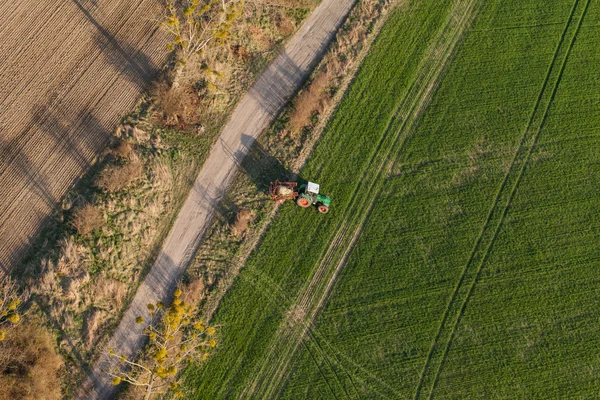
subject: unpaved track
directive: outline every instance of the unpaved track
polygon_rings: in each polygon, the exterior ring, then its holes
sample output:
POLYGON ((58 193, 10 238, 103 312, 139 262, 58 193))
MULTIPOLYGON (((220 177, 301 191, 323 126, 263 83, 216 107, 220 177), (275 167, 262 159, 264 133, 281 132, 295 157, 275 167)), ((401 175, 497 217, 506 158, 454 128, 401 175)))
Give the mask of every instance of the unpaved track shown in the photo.
MULTIPOLYGON (((142 284, 107 347, 112 348, 119 354, 133 356, 143 343, 142 326, 135 323, 136 316, 148 314, 146 305, 167 298, 190 261, 213 218, 215 210, 230 184, 248 150, 254 141, 272 121, 279 111, 307 77, 351 9, 356 0, 323 0, 321 4, 316 8, 279 56, 257 81, 235 109, 219 140, 214 146, 197 179, 153 267, 142 284)), ((97 398, 111 398, 115 392, 105 372, 113 360, 104 355, 98 361, 89 375, 79 395, 80 399, 97 398)))
POLYGON ((157 67, 164 63, 167 53, 165 49, 166 37, 156 30, 153 20, 160 0, 55 0, 51 1, 5 0, 0 5, 0 278, 16 264, 50 213, 76 179, 82 175, 105 146, 111 131, 123 113, 130 111, 141 92, 154 75, 157 67))

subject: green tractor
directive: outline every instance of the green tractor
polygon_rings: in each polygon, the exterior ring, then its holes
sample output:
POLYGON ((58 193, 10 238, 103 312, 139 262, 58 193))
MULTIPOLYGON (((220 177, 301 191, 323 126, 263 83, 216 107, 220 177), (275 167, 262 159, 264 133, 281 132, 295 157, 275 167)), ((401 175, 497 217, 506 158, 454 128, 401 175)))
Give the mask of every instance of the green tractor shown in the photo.
POLYGON ((320 185, 312 182, 307 182, 309 183, 300 185, 299 190, 298 189, 299 194, 296 200, 296 204, 302 208, 306 208, 312 205, 316 205, 319 212, 324 214, 329 211, 329 205, 331 201, 330 197, 319 193, 320 185))
POLYGON ((319 212, 323 214, 328 213, 331 200, 330 197, 319 193, 320 185, 315 183, 311 182, 300 185, 296 190, 297 184, 296 182, 281 182, 277 180, 277 181, 271 183, 270 191, 271 197, 274 201, 282 202, 286 200, 295 199, 297 205, 303 208, 306 208, 312 205, 316 205, 319 212))

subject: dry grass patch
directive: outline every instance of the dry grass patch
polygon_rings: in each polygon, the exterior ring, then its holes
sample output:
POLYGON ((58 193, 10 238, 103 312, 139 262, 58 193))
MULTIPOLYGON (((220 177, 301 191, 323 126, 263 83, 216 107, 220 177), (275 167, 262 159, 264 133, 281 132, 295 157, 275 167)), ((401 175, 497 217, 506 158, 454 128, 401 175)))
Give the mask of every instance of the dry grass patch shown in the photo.
POLYGON ((242 209, 237 213, 235 221, 232 228, 232 234, 239 237, 245 233, 248 228, 250 223, 254 218, 254 211, 247 209, 242 209))
POLYGON ((105 323, 109 316, 107 312, 103 310, 94 310, 85 317, 84 333, 83 331, 86 348, 89 349, 96 344, 99 337, 100 330, 104 323, 105 323))
POLYGON ((10 331, 6 340, 0 343, 0 399, 13 400, 17 399, 48 400, 61 398, 58 373, 62 365, 62 358, 55 352, 50 334, 36 323, 20 324, 16 329, 10 331))
POLYGON ((315 7, 319 2, 319 0, 271 0, 265 3, 272 5, 285 7, 292 8, 299 8, 306 9, 315 7))
POLYGON ((95 280, 92 291, 94 304, 98 307, 104 308, 108 311, 114 312, 121 309, 127 290, 123 282, 101 276, 95 280))
POLYGON ((248 29, 250 39, 256 48, 260 51, 268 51, 273 46, 273 42, 268 32, 264 30, 257 26, 250 26, 248 29))
POLYGON ((129 157, 133 149, 131 144, 128 141, 122 140, 110 151, 115 157, 127 159, 129 157))
POLYGON ((196 306, 205 298, 206 292, 205 283, 203 278, 199 278, 181 287, 182 292, 181 299, 185 302, 194 306, 196 306))
POLYGON ((325 89, 330 85, 330 75, 328 71, 322 71, 316 75, 308 88, 301 92, 296 101, 294 106, 294 110, 290 116, 289 127, 293 136, 299 134, 304 127, 309 124, 313 114, 322 112, 330 98, 325 89))
POLYGON ((201 99, 197 90, 188 84, 173 86, 163 78, 155 84, 152 89, 152 95, 155 101, 154 103, 155 109, 154 121, 160 125, 171 127, 177 127, 180 129, 184 129, 192 125, 196 125, 200 123, 200 113, 201 99))
POLYGON ((277 29, 280 34, 286 36, 291 34, 296 30, 296 25, 293 20, 293 19, 285 14, 278 13, 275 17, 275 24, 277 29))
POLYGON ((119 191, 126 188, 141 177, 143 172, 142 164, 137 159, 131 162, 123 165, 110 165, 101 172, 95 183, 97 187, 107 192, 112 193, 119 191))
POLYGON ((83 207, 78 209, 74 212, 72 217, 71 224, 78 234, 83 235, 87 235, 104 224, 104 220, 103 213, 98 208, 90 204, 88 204, 83 207))

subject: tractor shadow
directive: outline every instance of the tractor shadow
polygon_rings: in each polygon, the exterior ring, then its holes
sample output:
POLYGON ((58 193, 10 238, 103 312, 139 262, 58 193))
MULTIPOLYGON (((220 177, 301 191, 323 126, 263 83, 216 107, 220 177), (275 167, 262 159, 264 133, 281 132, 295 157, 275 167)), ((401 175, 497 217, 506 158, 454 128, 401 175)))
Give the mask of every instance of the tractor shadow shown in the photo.
MULTIPOLYGON (((246 176, 258 192, 267 195, 269 195, 270 183, 276 180, 282 181, 295 181, 301 184, 307 182, 293 172, 266 148, 252 137, 246 134, 242 134, 241 142, 244 149, 234 151, 222 142, 221 145, 227 154, 236 164, 240 172, 246 176)), ((264 199, 247 201, 242 203, 235 203, 226 193, 222 195, 218 204, 213 204, 215 213, 229 223, 232 223, 240 209, 256 201, 264 201, 264 199)))
POLYGON ((250 136, 242 134, 242 143, 246 149, 246 153, 239 165, 241 171, 250 178, 252 182, 260 192, 269 193, 270 182, 277 180, 283 181, 298 180, 295 174, 276 157, 269 152, 263 145, 256 141, 250 136))

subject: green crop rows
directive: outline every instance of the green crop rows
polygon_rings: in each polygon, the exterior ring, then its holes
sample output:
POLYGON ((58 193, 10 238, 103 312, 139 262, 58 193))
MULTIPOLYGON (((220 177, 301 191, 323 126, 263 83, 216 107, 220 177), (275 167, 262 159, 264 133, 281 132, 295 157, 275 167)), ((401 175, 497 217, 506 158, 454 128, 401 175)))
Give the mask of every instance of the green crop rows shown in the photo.
POLYGON ((461 1, 416 0, 405 2, 393 13, 301 176, 316 181, 333 199, 331 211, 326 217, 288 204, 283 207, 262 243, 222 303, 213 323, 221 325, 221 346, 210 362, 186 372, 186 386, 200 398, 287 398, 291 399, 380 398, 594 398, 600 391, 599 287, 600 173, 600 3, 592 0, 513 0, 461 1))

